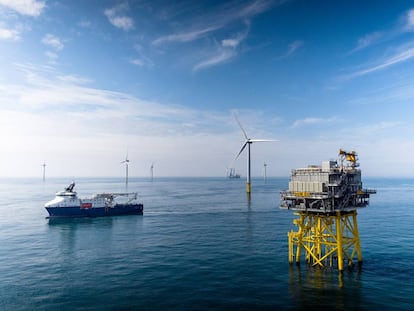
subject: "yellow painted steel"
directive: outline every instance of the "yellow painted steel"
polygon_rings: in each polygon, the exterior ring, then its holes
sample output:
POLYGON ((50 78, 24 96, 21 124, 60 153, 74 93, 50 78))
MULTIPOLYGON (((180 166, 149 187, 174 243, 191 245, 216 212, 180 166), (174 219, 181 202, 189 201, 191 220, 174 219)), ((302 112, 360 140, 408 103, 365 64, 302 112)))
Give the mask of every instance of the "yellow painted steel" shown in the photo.
POLYGON ((341 225, 341 213, 339 212, 337 212, 336 219, 336 233, 337 249, 337 253, 338 267, 339 271, 342 271, 343 269, 343 247, 342 242, 343 232, 343 228, 341 225))
POLYGON ((248 182, 246 184, 246 191, 247 193, 251 193, 251 184, 252 183, 248 182))
POLYGON ((304 250, 304 256, 306 263, 323 268, 330 268, 336 266, 341 272, 344 268, 344 263, 346 259, 349 267, 355 263, 354 257, 357 253, 357 259, 360 264, 362 260, 357 222, 357 211, 350 212, 338 212, 334 215, 300 212, 295 213, 299 217, 292 222, 297 226, 297 232, 292 231, 288 232, 288 240, 289 262, 299 264, 301 257, 301 251, 304 250))
POLYGON ((308 197, 310 196, 310 192, 294 192, 294 195, 298 197, 308 197))
POLYGON ((341 149, 339 149, 339 155, 344 157, 347 161, 351 162, 351 166, 355 168, 357 165, 357 153, 354 151, 348 152, 341 149))

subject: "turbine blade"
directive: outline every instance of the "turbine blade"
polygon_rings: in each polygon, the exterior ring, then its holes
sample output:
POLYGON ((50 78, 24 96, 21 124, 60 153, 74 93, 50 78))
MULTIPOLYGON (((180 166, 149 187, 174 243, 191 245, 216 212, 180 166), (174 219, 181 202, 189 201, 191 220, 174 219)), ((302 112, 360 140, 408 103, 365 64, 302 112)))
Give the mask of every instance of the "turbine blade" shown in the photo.
POLYGON ((243 134, 247 141, 248 139, 247 135, 246 133, 237 117, 237 116, 235 113, 233 114, 236 121, 238 125, 243 133, 243 134))
POLYGON ((248 141, 253 142, 276 142, 280 140, 268 139, 251 139, 248 141))
POLYGON ((235 161, 243 151, 248 143, 248 141, 246 141, 235 158, 235 161))

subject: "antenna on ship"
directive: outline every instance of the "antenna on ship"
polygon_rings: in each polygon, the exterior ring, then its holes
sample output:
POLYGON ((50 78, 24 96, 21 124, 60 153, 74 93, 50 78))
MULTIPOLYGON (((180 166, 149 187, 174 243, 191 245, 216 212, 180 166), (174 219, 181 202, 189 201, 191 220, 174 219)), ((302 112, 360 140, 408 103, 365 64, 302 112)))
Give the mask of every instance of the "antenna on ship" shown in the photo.
POLYGON ((46 163, 45 162, 41 165, 43 168, 43 182, 45 182, 45 173, 46 163))
POLYGON ((246 140, 239 152, 235 158, 235 161, 243 151, 247 145, 248 149, 247 154, 247 173, 246 190, 247 194, 251 194, 251 164, 250 153, 251 155, 250 149, 250 145, 254 142, 272 142, 277 141, 279 140, 267 139, 252 139, 248 137, 240 122, 237 117, 235 113, 234 112, 234 117, 244 136, 246 140))
POLYGON ((152 163, 150 167, 151 179, 152 182, 153 180, 153 173, 154 163, 152 163))
POLYGON ((125 163, 126 173, 126 177, 125 181, 126 187, 126 192, 128 192, 128 165, 129 163, 128 154, 127 152, 125 160, 120 162, 121 164, 125 163))

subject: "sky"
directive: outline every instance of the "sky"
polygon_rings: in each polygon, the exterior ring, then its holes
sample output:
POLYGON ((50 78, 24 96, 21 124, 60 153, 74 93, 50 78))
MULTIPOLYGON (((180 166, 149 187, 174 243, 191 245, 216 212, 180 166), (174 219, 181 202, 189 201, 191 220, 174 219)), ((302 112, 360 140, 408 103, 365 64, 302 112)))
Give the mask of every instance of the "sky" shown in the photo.
POLYGON ((45 162, 47 177, 124 176, 125 168, 121 161, 129 157, 129 176, 148 177, 153 163, 155 176, 225 176, 227 168, 234 167, 242 176, 246 176, 246 151, 235 159, 245 139, 235 119, 236 114, 249 138, 279 140, 275 142, 254 142, 251 147, 252 176, 262 176, 265 162, 268 176, 288 177, 292 169, 337 159, 339 149, 357 152, 363 175, 377 177, 414 177, 414 122, 414 1, 330 1, 270 0, 210 1, 58 0, 0 0, 0 177, 41 177, 45 162))

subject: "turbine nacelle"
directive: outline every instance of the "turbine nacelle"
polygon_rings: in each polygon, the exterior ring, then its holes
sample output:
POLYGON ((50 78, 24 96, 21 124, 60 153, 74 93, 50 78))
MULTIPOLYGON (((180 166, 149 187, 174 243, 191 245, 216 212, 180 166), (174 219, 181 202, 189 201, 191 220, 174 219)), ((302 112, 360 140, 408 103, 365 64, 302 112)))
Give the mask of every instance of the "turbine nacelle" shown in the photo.
POLYGON ((121 164, 125 163, 127 166, 129 162, 130 162, 128 158, 128 152, 125 158, 126 159, 120 162, 121 164))

